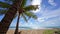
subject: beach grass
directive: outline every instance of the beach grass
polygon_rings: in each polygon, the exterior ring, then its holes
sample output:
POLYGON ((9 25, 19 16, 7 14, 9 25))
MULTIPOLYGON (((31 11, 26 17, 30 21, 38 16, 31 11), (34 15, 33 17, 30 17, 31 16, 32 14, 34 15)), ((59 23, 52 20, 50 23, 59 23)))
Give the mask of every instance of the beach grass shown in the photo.
POLYGON ((45 34, 54 34, 54 30, 46 30, 42 33, 45 34))

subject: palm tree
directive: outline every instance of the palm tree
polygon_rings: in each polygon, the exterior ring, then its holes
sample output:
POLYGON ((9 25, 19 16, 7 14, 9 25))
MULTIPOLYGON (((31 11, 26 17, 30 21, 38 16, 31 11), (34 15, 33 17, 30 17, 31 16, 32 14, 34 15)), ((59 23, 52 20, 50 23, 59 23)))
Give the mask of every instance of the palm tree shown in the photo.
MULTIPOLYGON (((9 4, 3 3, 1 1, 1 5, 0 3, 1 7, 6 8, 6 7, 9 8, 9 9, 2 20, 1 19, 0 28, 0 34, 6 34, 6 32, 7 32, 12 21, 17 11, 19 4, 21 8, 22 1, 24 0, 14 0, 13 4, 11 5, 7 5, 9 4), (12 7, 9 7, 10 6, 12 7)), ((11 1, 12 1, 13 0, 11 0, 11 1)), ((21 10, 21 9, 20 8, 20 10, 21 10)))
POLYGON ((23 8, 23 10, 21 14, 18 12, 18 20, 17 19, 16 30, 15 30, 15 34, 17 34, 18 33, 18 28, 19 26, 18 25, 19 25, 19 19, 21 15, 27 23, 28 20, 26 19, 26 16, 28 17, 31 18, 31 17, 35 19, 37 19, 37 16, 34 14, 35 13, 29 12, 30 10, 36 10, 38 8, 37 5, 30 5, 30 6, 27 6, 28 7, 24 6, 22 7, 23 8), (24 7, 26 7, 24 8, 24 7), (26 9, 28 9, 26 10, 26 9), (27 15, 25 16, 25 15, 27 15), (36 6, 36 7, 35 7, 36 6), (32 8, 33 8, 33 9, 32 8), (23 11, 24 11, 24 12, 23 11))
MULTIPOLYGON (((17 11, 19 12, 20 16, 23 16, 25 20, 27 21, 25 17, 28 16, 30 19, 32 15, 32 17, 35 17, 36 18, 35 15, 33 16, 33 13, 32 12, 27 12, 31 10, 33 10, 33 9, 36 10, 37 9, 37 5, 33 6, 33 5, 30 5, 30 6, 25 6, 26 3, 26 0, 23 1, 23 0, 16 0, 14 2, 12 5, 6 4, 6 3, 0 2, 1 5, 3 5, 1 6, 2 8, 6 8, 6 7, 10 9, 7 11, 6 10, 1 10, 1 14, 5 14, 4 18, 2 20, 0 24, 0 33, 1 33, 3 34, 6 33, 8 31, 8 29, 14 17, 16 15, 17 11), (5 11, 6 11, 6 12, 5 11), (5 12, 5 13, 4 13, 5 12), (25 16, 26 15, 26 16, 25 16)), ((16 29, 18 29, 18 27, 16 29)), ((12 1, 12 0, 11 0, 12 1)))

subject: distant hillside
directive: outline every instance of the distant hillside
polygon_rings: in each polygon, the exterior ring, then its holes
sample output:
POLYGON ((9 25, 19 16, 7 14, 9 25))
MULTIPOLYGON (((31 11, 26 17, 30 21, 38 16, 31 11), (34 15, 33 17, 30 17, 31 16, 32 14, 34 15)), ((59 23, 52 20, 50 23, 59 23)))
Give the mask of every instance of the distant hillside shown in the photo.
POLYGON ((60 28, 60 26, 54 26, 52 27, 45 27, 48 28, 60 28))

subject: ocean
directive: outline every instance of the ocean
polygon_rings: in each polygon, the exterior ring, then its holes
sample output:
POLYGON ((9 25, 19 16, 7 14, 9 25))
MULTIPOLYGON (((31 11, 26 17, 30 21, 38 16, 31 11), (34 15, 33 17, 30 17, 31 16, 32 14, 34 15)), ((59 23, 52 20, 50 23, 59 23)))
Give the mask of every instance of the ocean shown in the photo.
MULTIPOLYGON (((38 29, 53 29, 54 28, 55 29, 60 28, 60 27, 43 27, 37 28, 25 27, 19 27, 20 30, 27 30, 38 29)), ((16 29, 16 27, 11 27, 8 29, 16 29)))

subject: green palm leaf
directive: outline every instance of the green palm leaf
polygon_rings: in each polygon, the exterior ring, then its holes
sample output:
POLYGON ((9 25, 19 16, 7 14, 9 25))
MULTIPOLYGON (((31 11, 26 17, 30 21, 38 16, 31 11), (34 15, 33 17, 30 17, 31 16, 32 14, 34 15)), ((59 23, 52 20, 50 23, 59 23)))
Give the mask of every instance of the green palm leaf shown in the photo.
POLYGON ((23 18, 27 23, 28 21, 26 17, 26 15, 24 15, 24 13, 21 14, 23 18))
POLYGON ((38 5, 32 5, 22 8, 26 11, 34 10, 38 9, 38 5))
POLYGON ((0 2, 0 7, 4 8, 8 8, 12 6, 8 4, 3 2, 0 2))
POLYGON ((6 14, 7 10, 0 10, 0 15, 5 14, 6 14))
POLYGON ((27 0, 24 0, 22 3, 21 7, 24 7, 26 4, 27 0))
POLYGON ((37 19, 37 16, 33 13, 28 11, 27 10, 24 14, 30 18, 28 19, 32 18, 37 19))
MULTIPOLYGON (((23 1, 22 5, 21 5, 25 12, 20 14, 22 14, 22 16, 24 19, 27 22, 26 16, 28 16, 30 20, 30 18, 34 18, 35 20, 38 17, 34 14, 35 13, 29 12, 30 10, 36 10, 38 8, 38 5, 30 5, 30 6, 25 6, 26 5, 27 0, 25 0, 23 1), (25 15, 27 15, 25 16, 25 15)), ((0 4, 2 8, 8 8, 12 6, 6 3, 3 2, 0 2, 0 4)), ((7 10, 2 10, 0 11, 0 15, 5 14, 7 12, 7 10)), ((14 0, 9 0, 9 1, 14 1, 14 0)), ((16 14, 14 18, 16 17, 16 14)), ((8 0, 5 0, 8 1, 8 0)), ((32 0, 31 1, 32 1, 32 0)))

